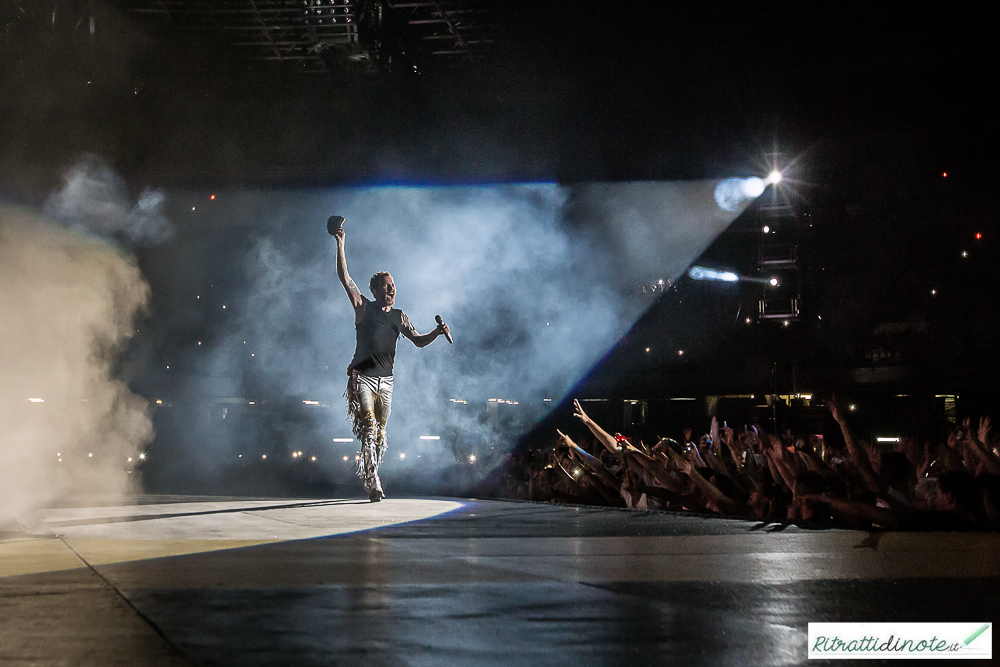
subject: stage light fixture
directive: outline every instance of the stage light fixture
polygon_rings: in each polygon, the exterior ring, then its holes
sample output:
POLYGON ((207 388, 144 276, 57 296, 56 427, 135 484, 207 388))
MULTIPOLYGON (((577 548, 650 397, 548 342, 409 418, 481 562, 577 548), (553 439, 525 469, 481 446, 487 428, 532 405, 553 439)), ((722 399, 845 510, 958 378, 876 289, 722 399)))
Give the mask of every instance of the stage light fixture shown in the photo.
POLYGON ((780 183, 782 179, 781 173, 776 169, 771 171, 766 180, 765 183, 770 184, 774 184, 776 185, 780 183))
POLYGON ((768 281, 771 286, 778 286, 779 282, 777 278, 773 277, 768 281))

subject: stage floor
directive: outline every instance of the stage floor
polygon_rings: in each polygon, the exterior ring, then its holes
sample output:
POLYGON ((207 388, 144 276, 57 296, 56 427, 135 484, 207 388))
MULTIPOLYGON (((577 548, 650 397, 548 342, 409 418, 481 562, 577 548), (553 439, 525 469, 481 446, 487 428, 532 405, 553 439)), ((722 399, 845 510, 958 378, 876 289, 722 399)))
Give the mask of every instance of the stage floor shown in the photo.
POLYGON ((805 663, 808 621, 995 621, 1000 610, 1000 534, 870 533, 841 530, 818 531, 664 513, 528 503, 454 499, 390 499, 374 505, 360 499, 300 500, 146 497, 113 506, 91 498, 38 513, 34 532, 0 532, 0 664, 25 665, 531 665, 788 665, 805 663))

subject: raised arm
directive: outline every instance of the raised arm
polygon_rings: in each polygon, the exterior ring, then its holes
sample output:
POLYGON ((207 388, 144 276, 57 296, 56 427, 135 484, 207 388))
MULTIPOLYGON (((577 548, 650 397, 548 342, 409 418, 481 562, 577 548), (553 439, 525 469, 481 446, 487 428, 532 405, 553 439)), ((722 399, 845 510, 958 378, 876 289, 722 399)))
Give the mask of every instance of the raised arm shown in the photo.
POLYGON ((345 253, 345 233, 343 229, 339 229, 334 235, 337 245, 337 261, 336 259, 338 277, 343 285, 352 304, 356 311, 362 308, 365 300, 362 296, 360 291, 348 272, 347 263, 345 253))
POLYGON ((886 494, 886 485, 876 474, 866 450, 856 441, 848 425, 840 406, 835 399, 825 402, 833 417, 840 427, 849 453, 852 461, 871 491, 879 495, 886 494))
POLYGON ((1000 461, 988 446, 990 429, 991 431, 990 417, 985 417, 980 419, 980 426, 978 432, 978 437, 969 429, 964 443, 968 451, 978 458, 983 468, 988 472, 994 474, 1000 474, 1000 461))
POLYGON ((568 436, 557 429, 556 432, 562 445, 569 448, 571 453, 576 455, 599 478, 606 484, 616 488, 621 484, 611 473, 598 458, 591 455, 581 448, 568 436))
POLYGON ((694 463, 688 459, 684 459, 681 463, 681 471, 687 474, 715 508, 718 513, 727 514, 733 516, 741 513, 744 507, 724 494, 713 484, 704 478, 698 471, 694 463))
POLYGON ((574 416, 581 420, 606 449, 617 456, 621 456, 617 441, 613 436, 605 431, 592 419, 585 413, 578 400, 574 399, 573 403, 574 409, 574 416))

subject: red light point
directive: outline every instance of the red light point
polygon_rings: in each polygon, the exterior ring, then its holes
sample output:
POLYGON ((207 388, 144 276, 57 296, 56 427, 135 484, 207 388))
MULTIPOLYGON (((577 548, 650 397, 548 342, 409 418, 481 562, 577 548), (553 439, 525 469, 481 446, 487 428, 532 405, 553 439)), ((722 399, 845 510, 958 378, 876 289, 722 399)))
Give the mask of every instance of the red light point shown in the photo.
POLYGON ((945 178, 947 178, 948 175, 947 172, 943 172, 942 176, 945 178))
POLYGON ((982 239, 982 235, 981 233, 977 233, 976 232, 975 237, 977 240, 981 240, 982 239))
POLYGON ((210 196, 210 198, 211 200, 215 200, 216 196, 214 194, 210 196))

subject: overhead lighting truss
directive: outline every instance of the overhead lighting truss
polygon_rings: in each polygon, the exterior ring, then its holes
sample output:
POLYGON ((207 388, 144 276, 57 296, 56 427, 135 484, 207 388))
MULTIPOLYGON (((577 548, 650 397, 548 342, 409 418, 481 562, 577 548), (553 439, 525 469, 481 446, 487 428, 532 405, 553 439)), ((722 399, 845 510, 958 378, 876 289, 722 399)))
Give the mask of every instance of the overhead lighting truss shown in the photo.
POLYGON ((240 50, 251 60, 278 61, 293 66, 301 72, 327 72, 326 60, 321 56, 326 49, 339 48, 360 59, 364 58, 358 47, 357 1, 352 0, 133 0, 129 4, 129 13, 145 18, 157 28, 168 30, 216 32, 230 46, 240 50))
POLYGON ((420 73, 421 68, 480 60, 492 52, 500 30, 492 10, 496 0, 448 0, 397 2, 390 0, 130 0, 126 5, 130 14, 140 18, 155 30, 198 31, 218 34, 226 44, 244 53, 248 59, 284 63, 301 72, 322 73, 345 65, 380 70, 405 70, 420 73))

